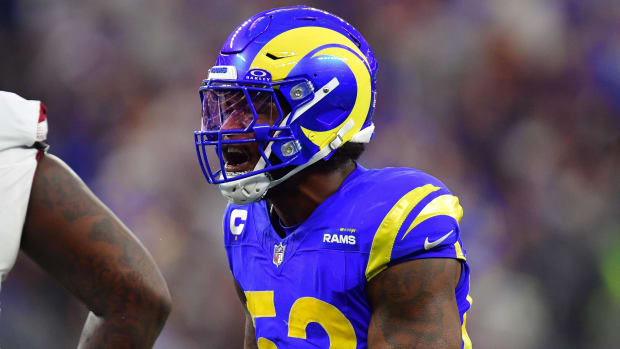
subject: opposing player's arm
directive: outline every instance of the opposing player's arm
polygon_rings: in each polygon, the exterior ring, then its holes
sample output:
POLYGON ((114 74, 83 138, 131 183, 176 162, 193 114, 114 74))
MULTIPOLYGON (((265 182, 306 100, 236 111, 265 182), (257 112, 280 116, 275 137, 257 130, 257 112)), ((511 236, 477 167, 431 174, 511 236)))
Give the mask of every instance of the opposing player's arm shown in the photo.
POLYGON ((170 311, 171 304, 170 295, 165 282, 152 258, 143 246, 123 223, 93 194, 81 180, 64 162, 52 155, 44 155, 40 160, 34 177, 21 245, 23 251, 50 275, 86 304, 90 312, 83 329, 78 347, 83 349, 92 348, 151 348, 160 332, 170 311))
POLYGON ((246 317, 245 324, 244 349, 258 349, 256 340, 255 335, 255 331, 253 323, 252 318, 248 309, 247 308, 247 301, 246 297, 244 293, 236 281, 235 283, 235 287, 238 295, 244 307, 246 317))
POLYGON ((372 306, 372 312, 368 336, 369 349, 409 348, 424 349, 460 349, 462 344, 459 314, 455 296, 455 290, 460 276, 461 266, 459 260, 447 258, 430 258, 413 260, 398 264, 381 272, 368 283, 367 294, 372 306))

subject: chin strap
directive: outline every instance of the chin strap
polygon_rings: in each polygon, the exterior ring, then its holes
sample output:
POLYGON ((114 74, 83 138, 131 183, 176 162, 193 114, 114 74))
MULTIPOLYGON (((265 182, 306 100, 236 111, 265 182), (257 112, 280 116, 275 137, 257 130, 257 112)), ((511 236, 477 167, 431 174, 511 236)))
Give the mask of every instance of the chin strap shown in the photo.
MULTIPOLYGON (((339 81, 335 76, 326 84, 316 91, 313 99, 296 110, 293 115, 289 114, 280 122, 279 126, 290 124, 309 109, 320 101, 330 93, 337 87, 339 86, 339 81), (292 119, 288 122, 289 117, 292 119)), ((262 157, 260 157, 255 166, 253 171, 259 170, 265 167, 265 159, 262 157)), ((271 149, 274 142, 270 142, 267 146, 264 151, 266 157, 268 158, 271 154, 271 149)), ((274 133, 274 137, 277 137, 282 131, 277 131, 274 133)))

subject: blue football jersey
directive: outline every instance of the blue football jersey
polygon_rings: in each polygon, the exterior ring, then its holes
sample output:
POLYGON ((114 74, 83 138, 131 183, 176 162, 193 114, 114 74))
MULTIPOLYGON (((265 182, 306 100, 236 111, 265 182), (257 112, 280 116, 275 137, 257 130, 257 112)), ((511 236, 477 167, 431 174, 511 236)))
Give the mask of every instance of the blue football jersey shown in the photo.
POLYGON ((404 168, 366 169, 358 164, 356 170, 344 181, 339 190, 319 205, 310 217, 285 238, 281 238, 272 227, 265 200, 247 205, 229 204, 224 217, 225 245, 231 270, 236 281, 246 295, 248 309, 253 319, 258 347, 262 349, 309 348, 366 349, 371 308, 365 292, 367 283, 382 271, 397 263, 422 258, 454 258, 462 261, 461 278, 455 291, 462 326, 463 348, 472 348, 465 328, 467 311, 471 305, 469 294, 469 268, 466 261, 466 253, 460 238, 459 222, 463 213, 458 199, 437 179, 420 171, 404 168))

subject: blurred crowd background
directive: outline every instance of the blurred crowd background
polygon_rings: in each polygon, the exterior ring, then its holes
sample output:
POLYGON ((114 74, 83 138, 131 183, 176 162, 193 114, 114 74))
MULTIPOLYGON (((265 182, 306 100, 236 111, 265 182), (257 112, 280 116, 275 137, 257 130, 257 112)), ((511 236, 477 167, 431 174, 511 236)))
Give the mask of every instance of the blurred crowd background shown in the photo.
MULTIPOLYGON (((341 15, 360 30, 372 46, 379 63, 376 135, 360 162, 368 167, 405 166, 421 169, 441 178, 460 198, 465 211, 461 232, 472 270, 472 306, 467 325, 475 348, 617 348, 620 338, 620 38, 620 3, 616 0, 484 0, 352 1, 308 0, 304 3, 341 15)), ((139 237, 150 250, 168 281, 175 307, 155 348, 241 348, 244 319, 222 247, 221 218, 226 202, 203 178, 194 153, 193 131, 199 127, 200 107, 197 89, 217 55, 219 47, 235 27, 257 11, 295 3, 288 1, 111 0, 103 1, 0 0, 0 89, 43 101, 48 107, 50 152, 61 156, 139 237)), ((75 348, 87 310, 22 255, 3 287, 1 296, 0 341, 2 348, 75 348)))

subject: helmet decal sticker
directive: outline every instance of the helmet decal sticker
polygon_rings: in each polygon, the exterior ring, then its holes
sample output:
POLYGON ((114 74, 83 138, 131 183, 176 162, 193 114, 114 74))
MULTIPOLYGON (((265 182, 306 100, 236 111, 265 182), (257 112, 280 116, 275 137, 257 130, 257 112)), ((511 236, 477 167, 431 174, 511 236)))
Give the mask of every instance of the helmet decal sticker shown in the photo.
POLYGON ((272 80, 271 74, 267 71, 262 69, 250 69, 246 75, 245 74, 244 80, 256 81, 265 82, 271 82, 272 80))

